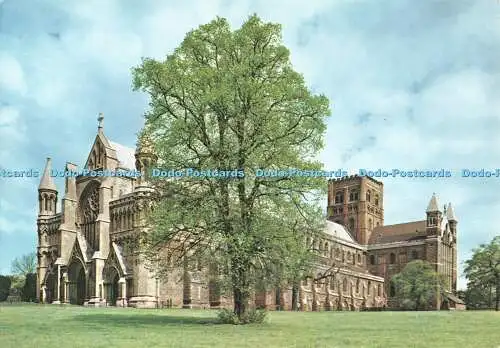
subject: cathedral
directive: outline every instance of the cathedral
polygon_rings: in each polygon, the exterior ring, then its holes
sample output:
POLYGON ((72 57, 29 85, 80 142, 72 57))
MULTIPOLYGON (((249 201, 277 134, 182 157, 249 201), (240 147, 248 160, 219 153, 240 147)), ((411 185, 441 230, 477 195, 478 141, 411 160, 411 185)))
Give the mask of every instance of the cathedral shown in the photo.
MULTIPOLYGON (((156 278, 127 242, 148 229, 146 215, 152 204, 153 189, 143 175, 65 175, 65 188, 58 213, 58 193, 55 183, 51 159, 48 157, 38 190, 39 211, 37 221, 38 242, 37 251, 37 294, 39 302, 97 306, 118 306, 142 308, 182 307, 187 308, 219 308, 232 305, 231 298, 219 292, 216 281, 202 265, 178 268, 166 279, 156 278)), ((304 240, 317 254, 310 276, 297 285, 253 294, 252 301, 257 308, 312 311, 327 310, 360 310, 396 306, 390 278, 401 271, 408 262, 418 259, 429 261, 448 281, 447 297, 436 301, 435 310, 443 307, 458 308, 461 302, 455 296, 457 277, 457 219, 450 203, 441 210, 436 195, 432 197, 421 221, 392 225, 384 225, 383 184, 369 177, 351 176, 328 181, 328 203, 326 223, 322 234, 308 237, 304 240)), ((101 114, 97 134, 83 169, 89 171, 102 171, 144 174, 156 158, 149 147, 138 145, 135 150, 112 141, 105 136, 101 114)), ((67 161, 64 173, 78 173, 78 167, 67 161)))

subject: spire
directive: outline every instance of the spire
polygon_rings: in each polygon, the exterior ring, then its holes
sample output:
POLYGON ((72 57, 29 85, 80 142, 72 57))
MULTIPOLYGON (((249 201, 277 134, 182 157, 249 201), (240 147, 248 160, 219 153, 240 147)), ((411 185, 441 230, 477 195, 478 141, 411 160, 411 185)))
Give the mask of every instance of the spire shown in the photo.
POLYGON ((99 115, 97 119, 98 121, 98 131, 101 132, 103 131, 103 126, 104 116, 102 112, 100 113, 99 114, 99 115))
POLYGON ((432 212, 439 212, 439 206, 437 198, 435 193, 434 192, 431 198, 426 211, 427 213, 432 212))
POLYGON ((48 190, 57 191, 57 189, 55 185, 51 175, 52 167, 52 161, 50 157, 48 157, 46 161, 46 164, 43 175, 40 182, 39 189, 40 190, 48 190))
POLYGON ((448 221, 457 221, 457 219, 456 217, 451 203, 449 203, 447 208, 446 215, 448 221))

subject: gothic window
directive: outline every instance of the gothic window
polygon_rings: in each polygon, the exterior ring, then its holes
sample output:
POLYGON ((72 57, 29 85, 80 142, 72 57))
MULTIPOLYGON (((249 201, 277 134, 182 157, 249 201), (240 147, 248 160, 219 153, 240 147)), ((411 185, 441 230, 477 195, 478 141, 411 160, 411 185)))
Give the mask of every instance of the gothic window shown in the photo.
POLYGON ((335 201, 336 205, 338 203, 343 203, 343 193, 342 191, 338 191, 335 196, 335 201))
POLYGON ((377 193, 375 196, 374 204, 377 206, 379 206, 379 197, 377 193))
POLYGON ((367 292, 368 295, 370 295, 371 291, 371 281, 368 281, 367 292))
POLYGON ((358 254, 357 257, 357 261, 360 265, 361 263, 361 254, 358 254))
POLYGON ((348 282, 347 278, 344 278, 343 283, 343 291, 345 294, 348 290, 348 282))
POLYGON ((369 229, 370 231, 373 230, 373 221, 370 217, 368 221, 369 223, 369 229))
POLYGON ((366 194, 366 200, 367 202, 371 202, 371 193, 369 189, 366 194))
POLYGON ((391 253, 390 256, 390 264, 392 264, 396 263, 396 255, 393 253, 391 253))
POLYGON ((99 237, 97 232, 96 223, 97 218, 99 213, 99 188, 98 184, 92 183, 84 190, 80 203, 80 217, 81 231, 87 241, 93 250, 99 250, 99 237))
POLYGON ((359 294, 360 290, 360 286, 361 284, 359 278, 356 283, 356 293, 359 294))
POLYGON ((375 256, 374 255, 370 255, 370 264, 373 265, 375 264, 375 256))
POLYGON ((359 193, 356 191, 351 191, 349 197, 349 201, 357 201, 359 198, 359 193))

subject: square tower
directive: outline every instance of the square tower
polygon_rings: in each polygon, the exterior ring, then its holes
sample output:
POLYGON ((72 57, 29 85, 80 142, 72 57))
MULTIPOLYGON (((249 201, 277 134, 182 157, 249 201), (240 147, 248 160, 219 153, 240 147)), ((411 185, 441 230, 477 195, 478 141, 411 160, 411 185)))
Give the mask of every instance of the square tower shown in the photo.
POLYGON ((329 180, 328 187, 328 197, 327 218, 332 221, 339 223, 347 227, 355 240, 361 244, 366 245, 374 228, 378 226, 382 226, 384 222, 383 203, 383 183, 369 177, 354 175, 336 179, 329 180))

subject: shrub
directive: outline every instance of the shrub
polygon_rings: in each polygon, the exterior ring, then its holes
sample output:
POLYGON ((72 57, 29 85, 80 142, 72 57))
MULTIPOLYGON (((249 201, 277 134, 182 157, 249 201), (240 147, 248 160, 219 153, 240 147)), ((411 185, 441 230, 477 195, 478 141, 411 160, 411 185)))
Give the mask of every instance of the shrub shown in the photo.
POLYGON ((6 276, 0 275, 0 302, 5 301, 9 295, 9 293, 11 285, 11 281, 10 277, 6 276))
POLYGON ((240 319, 238 317, 233 310, 227 309, 221 309, 218 314, 219 323, 237 325, 241 324, 262 323, 266 320, 267 314, 266 310, 256 309, 249 309, 245 315, 240 319))

